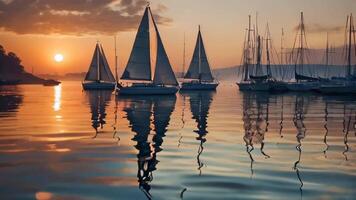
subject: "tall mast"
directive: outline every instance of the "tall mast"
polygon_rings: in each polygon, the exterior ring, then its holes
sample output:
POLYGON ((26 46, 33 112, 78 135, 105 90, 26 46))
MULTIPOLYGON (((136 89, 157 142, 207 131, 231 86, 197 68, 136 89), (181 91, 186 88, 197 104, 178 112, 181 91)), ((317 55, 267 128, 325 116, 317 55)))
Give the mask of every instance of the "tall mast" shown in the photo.
POLYGON ((99 55, 100 52, 99 48, 100 50, 99 44, 100 46, 99 41, 97 41, 97 46, 98 44, 97 49, 97 81, 100 81, 100 64, 99 55))
POLYGON ((118 61, 117 57, 118 59, 117 52, 117 47, 116 40, 116 36, 114 36, 114 40, 115 50, 115 78, 117 83, 118 81, 118 71, 117 73, 118 67, 118 61))
POLYGON ((329 49, 329 40, 328 33, 327 31, 327 35, 326 50, 326 66, 330 65, 329 64, 329 52, 330 54, 329 49))
POLYGON ((269 53, 270 39, 271 41, 270 35, 269 26, 267 22, 267 32, 266 45, 266 49, 267 65, 267 74, 269 78, 271 76, 270 61, 270 51, 269 53))
POLYGON ((348 43, 349 41, 348 46, 348 62, 347 75, 348 77, 351 76, 351 55, 352 39, 352 33, 353 29, 352 31, 353 19, 352 14, 351 12, 349 23, 349 38, 348 43))
POLYGON ((281 40, 281 54, 280 52, 281 56, 280 63, 283 64, 283 60, 284 50, 283 44, 284 46, 284 30, 282 27, 281 40))
POLYGON ((329 58, 329 52, 330 54, 329 47, 329 38, 328 33, 327 31, 327 35, 326 48, 326 56, 325 54, 326 58, 326 62, 325 65, 326 63, 325 78, 328 76, 328 72, 329 58))
POLYGON ((256 53, 257 53, 256 57, 257 55, 256 60, 256 72, 255 72, 256 74, 254 75, 259 76, 261 71, 262 71, 261 66, 261 37, 259 36, 257 36, 257 44, 256 53))
POLYGON ((250 43, 251 39, 251 34, 250 36, 251 30, 251 15, 247 16, 249 17, 249 22, 247 34, 247 45, 246 54, 245 69, 246 67, 245 72, 245 78, 243 79, 248 80, 248 76, 249 72, 248 73, 250 61, 250 55, 251 41, 250 43))
POLYGON ((184 77, 185 69, 185 51, 186 43, 185 38, 185 34, 184 32, 184 36, 183 51, 183 61, 182 68, 183 66, 182 73, 182 77, 184 77))
POLYGON ((200 28, 200 24, 199 26, 199 31, 198 36, 199 34, 198 39, 198 54, 199 60, 198 58, 199 63, 198 61, 199 65, 198 63, 199 67, 199 80, 201 80, 201 37, 200 28))
POLYGON ((303 35, 304 37, 303 33, 304 35, 304 23, 303 12, 301 12, 301 20, 300 35, 301 33, 300 38, 300 63, 303 68, 304 60, 304 49, 303 44, 304 40, 303 35))

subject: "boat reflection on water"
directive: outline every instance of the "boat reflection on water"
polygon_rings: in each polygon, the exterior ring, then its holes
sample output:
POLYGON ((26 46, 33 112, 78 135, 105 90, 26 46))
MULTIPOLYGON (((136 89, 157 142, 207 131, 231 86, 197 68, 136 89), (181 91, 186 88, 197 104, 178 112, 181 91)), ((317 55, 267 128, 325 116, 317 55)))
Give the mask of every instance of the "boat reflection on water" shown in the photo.
POLYGON ((247 93, 243 93, 243 113, 242 120, 243 118, 244 135, 243 139, 245 143, 247 155, 248 153, 250 160, 251 177, 254 173, 253 168, 254 159, 251 152, 254 150, 254 144, 260 144, 260 151, 262 155, 266 158, 271 158, 264 150, 264 145, 265 133, 268 132, 268 127, 269 123, 268 119, 269 111, 269 100, 270 96, 266 93, 245 92, 247 93))
POLYGON ((269 130, 270 122, 272 125, 271 135, 275 132, 279 134, 281 140, 295 142, 294 146, 298 156, 292 162, 292 169, 296 176, 296 180, 298 183, 298 189, 301 197, 303 197, 304 183, 309 177, 303 177, 301 165, 303 158, 303 150, 307 157, 303 159, 306 166, 310 162, 308 146, 310 142, 303 145, 303 141, 307 138, 307 134, 312 136, 307 141, 318 142, 322 142, 325 146, 320 151, 326 159, 337 159, 335 156, 327 157, 327 152, 330 146, 335 146, 337 150, 343 143, 344 147, 339 153, 343 156, 345 161, 349 160, 348 155, 350 152, 350 147, 348 138, 351 132, 356 134, 356 102, 352 99, 347 100, 343 97, 326 97, 311 95, 312 94, 289 93, 281 95, 276 95, 264 93, 258 93, 244 92, 242 97, 243 117, 242 115, 244 134, 243 139, 250 162, 251 178, 254 174, 254 164, 257 156, 254 150, 256 150, 256 145, 260 145, 260 152, 266 159, 271 157, 265 150, 265 141, 266 134, 269 130), (320 135, 320 141, 314 139, 318 137, 318 132, 313 132, 310 130, 318 130, 318 126, 323 127, 324 131, 320 135), (343 141, 335 144, 335 138, 339 137, 342 133, 343 141), (333 143, 329 145, 328 138, 331 135, 333 143), (284 129, 284 125, 294 127, 292 128, 284 129), (269 115, 272 116, 270 121, 269 115), (284 104, 285 100, 288 103, 284 104), (313 107, 311 105, 318 105, 313 107))
POLYGON ((296 94, 295 102, 295 106, 294 108, 295 110, 293 118, 293 122, 296 129, 296 135, 297 143, 296 147, 295 147, 298 152, 298 158, 295 162, 293 168, 295 171, 298 179, 300 183, 300 187, 299 187, 301 198, 303 194, 303 185, 304 185, 300 172, 299 165, 301 161, 302 151, 302 140, 306 137, 307 129, 304 121, 307 114, 309 104, 312 100, 307 97, 309 96, 297 95, 296 94))
POLYGON ((0 118, 5 117, 9 117, 15 114, 19 108, 23 101, 23 94, 22 96, 20 89, 15 86, 0 86, 0 118))
POLYGON ((323 100, 325 103, 325 116, 324 118, 325 122, 324 126, 325 130, 324 141, 325 146, 324 153, 325 158, 327 158, 327 152, 330 146, 328 143, 328 137, 330 133, 343 134, 343 138, 344 150, 342 154, 344 157, 345 161, 348 161, 347 153, 351 150, 349 146, 348 141, 349 134, 353 132, 356 137, 356 105, 352 96, 348 97, 334 96, 323 96, 323 100))
POLYGON ((163 140, 169 124, 171 114, 174 109, 176 101, 176 96, 137 96, 127 97, 123 96, 117 99, 125 105, 123 110, 126 114, 126 117, 129 122, 131 130, 136 133, 132 140, 136 142, 135 148, 138 150, 137 159, 137 163, 138 167, 137 176, 139 184, 139 188, 143 191, 148 199, 152 199, 150 192, 151 187, 150 183, 153 179, 153 174, 152 172, 156 170, 156 165, 158 164, 157 153, 162 151, 161 145, 163 144, 163 140))
POLYGON ((92 126, 95 130, 95 133, 94 138, 98 136, 99 130, 97 129, 103 129, 105 124, 106 124, 106 118, 107 112, 106 114, 106 109, 110 102, 111 101, 112 91, 104 90, 89 90, 84 93, 87 95, 90 107, 91 116, 92 126))
POLYGON ((209 112, 210 106, 216 92, 214 91, 182 91, 179 93, 185 97, 189 97, 190 107, 192 115, 192 119, 197 123, 197 129, 193 131, 197 134, 196 140, 200 141, 199 145, 196 158, 198 167, 199 175, 203 174, 202 173, 202 167, 206 165, 201 161, 201 156, 203 152, 204 148, 204 144, 207 140, 206 141, 206 136, 208 133, 207 126, 208 128, 208 123, 207 123, 209 112))

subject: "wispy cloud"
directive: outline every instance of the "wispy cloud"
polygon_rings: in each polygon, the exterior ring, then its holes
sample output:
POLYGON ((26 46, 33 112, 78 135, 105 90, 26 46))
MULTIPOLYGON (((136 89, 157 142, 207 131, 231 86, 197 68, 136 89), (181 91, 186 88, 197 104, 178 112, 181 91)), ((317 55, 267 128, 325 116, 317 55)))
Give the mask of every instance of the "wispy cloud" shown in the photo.
MULTIPOLYGON (((20 34, 52 34, 56 33, 61 34, 75 35, 90 34, 111 34, 116 32, 132 30, 136 28, 144 9, 147 4, 145 0, 0 0, 0 29, 3 31, 8 31, 20 34)), ((171 22, 171 19, 162 16, 161 13, 165 10, 165 6, 158 4, 156 9, 154 9, 156 21, 159 23, 164 24, 171 22)))
MULTIPOLYGON (((307 24, 306 26, 305 24, 306 31, 309 33, 324 33, 328 32, 330 33, 335 32, 339 32, 343 30, 345 28, 342 26, 327 26, 319 24, 307 24)), ((301 25, 297 25, 294 29, 295 31, 299 30, 300 26, 301 25)))

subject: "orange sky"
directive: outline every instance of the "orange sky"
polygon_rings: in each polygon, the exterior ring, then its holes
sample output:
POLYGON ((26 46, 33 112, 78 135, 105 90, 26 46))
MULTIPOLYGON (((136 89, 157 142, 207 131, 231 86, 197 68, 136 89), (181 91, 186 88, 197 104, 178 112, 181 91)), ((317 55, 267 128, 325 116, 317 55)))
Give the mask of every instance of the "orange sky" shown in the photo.
MULTIPOLYGON (((16 3, 20 0, 0 0, 0 44, 4 46, 7 51, 14 51, 22 60, 26 70, 31 71, 33 67, 36 74, 49 73, 56 73, 60 74, 86 71, 91 60, 92 55, 97 39, 102 43, 112 69, 114 69, 114 51, 113 36, 118 34, 119 74, 125 66, 130 53, 138 24, 143 11, 144 4, 142 0, 129 1, 125 0, 95 0, 93 5, 82 5, 83 0, 70 1, 66 0, 61 1, 41 0, 38 4, 48 5, 42 8, 38 5, 31 7, 32 0, 27 1, 29 5, 15 4, 11 7, 12 3, 16 3), (92 17, 89 13, 97 12, 97 6, 103 6, 110 7, 111 12, 92 17), (56 63, 52 57, 57 53, 64 54, 64 62, 56 63), (45 21, 41 21, 43 15, 48 16, 45 21)), ((343 44, 343 27, 346 22, 346 15, 352 12, 356 14, 356 1, 352 0, 335 1, 331 0, 303 0, 299 1, 289 0, 275 0, 271 1, 257 0, 246 1, 242 0, 179 0, 156 0, 151 2, 152 7, 160 22, 159 29, 173 68, 177 71, 181 70, 183 49, 183 35, 186 34, 186 60, 188 65, 194 47, 197 31, 197 26, 201 24, 203 37, 209 59, 213 68, 224 67, 239 64, 244 34, 249 14, 254 15, 258 11, 259 21, 259 30, 263 32, 267 20, 270 25, 275 47, 279 50, 280 46, 281 27, 285 27, 286 47, 290 46, 295 34, 294 29, 299 22, 300 11, 304 11, 305 19, 307 26, 308 41, 311 48, 325 48, 326 31, 330 32, 331 43, 338 45, 343 44)))

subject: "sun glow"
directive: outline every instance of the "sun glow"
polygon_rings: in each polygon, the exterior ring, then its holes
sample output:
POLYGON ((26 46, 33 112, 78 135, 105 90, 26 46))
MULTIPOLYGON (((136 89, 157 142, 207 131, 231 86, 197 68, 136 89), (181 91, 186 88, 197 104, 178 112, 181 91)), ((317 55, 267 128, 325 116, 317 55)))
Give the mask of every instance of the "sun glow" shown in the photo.
POLYGON ((56 62, 62 62, 64 58, 62 54, 55 54, 54 59, 56 62))

